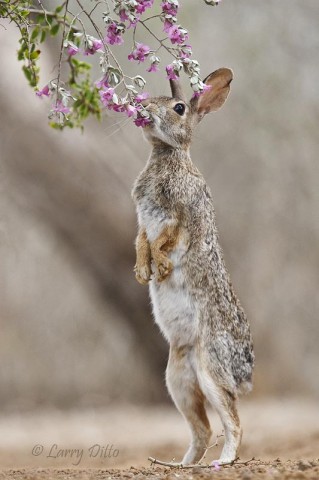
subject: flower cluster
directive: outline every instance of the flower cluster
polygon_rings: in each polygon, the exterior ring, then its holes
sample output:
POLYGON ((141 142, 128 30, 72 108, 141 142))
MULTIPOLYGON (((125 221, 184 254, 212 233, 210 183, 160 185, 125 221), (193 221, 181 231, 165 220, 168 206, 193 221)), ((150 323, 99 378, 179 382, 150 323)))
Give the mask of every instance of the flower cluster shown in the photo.
MULTIPOLYGON (((160 49, 165 48, 173 57, 172 62, 166 65, 167 79, 177 80, 183 71, 189 76, 191 86, 195 96, 199 96, 209 88, 201 80, 199 63, 192 58, 192 48, 188 41, 188 31, 178 23, 179 0, 162 0, 160 4, 160 13, 146 18, 142 15, 153 6, 155 0, 113 0, 113 14, 110 10, 102 15, 106 29, 95 28, 95 23, 91 22, 97 33, 97 38, 86 33, 82 21, 79 28, 69 28, 63 42, 66 56, 71 69, 71 74, 69 83, 74 94, 64 89, 60 80, 60 75, 36 93, 39 98, 55 96, 50 115, 66 119, 72 117, 77 109, 79 116, 83 118, 93 111, 99 118, 101 105, 109 110, 122 113, 133 118, 136 125, 144 127, 151 121, 148 113, 141 103, 145 97, 145 93, 139 93, 140 89, 144 88, 146 82, 139 74, 131 78, 123 72, 122 68, 113 51, 113 47, 123 45, 125 32, 133 26, 133 47, 127 57, 129 61, 140 63, 149 62, 146 72, 158 72, 161 59, 157 53, 160 49), (92 85, 88 72, 91 66, 79 58, 80 54, 87 57, 99 57, 102 77, 92 85), (145 27, 159 43, 155 48, 135 40, 137 33, 137 29, 140 25, 145 27), (156 18, 160 19, 166 37, 162 41, 151 30, 146 21, 156 18), (79 84, 79 75, 86 75, 86 80, 79 84)), ((217 5, 221 0, 203 0, 210 5, 217 5)), ((74 22, 78 21, 75 14, 74 22)), ((60 9, 64 8, 63 4, 60 9)))
POLYGON ((146 9, 151 8, 154 2, 154 0, 135 0, 137 1, 136 12, 140 14, 144 13, 146 9))
POLYGON ((93 55, 97 52, 103 52, 103 45, 102 41, 95 38, 91 36, 87 35, 86 38, 86 47, 84 51, 84 55, 93 55))
POLYGON ((147 70, 147 72, 157 72, 159 70, 158 66, 160 62, 160 58, 155 55, 151 55, 149 58, 150 62, 151 62, 150 66, 147 70))
POLYGON ((36 91, 36 95, 41 98, 44 96, 50 97, 50 92, 49 85, 45 85, 41 90, 36 91))
POLYGON ((71 57, 81 53, 86 56, 93 55, 96 53, 103 53, 103 42, 90 35, 83 35, 82 33, 78 33, 77 36, 79 44, 81 39, 83 39, 83 49, 81 48, 73 42, 69 40, 64 41, 64 46, 67 50, 67 54, 71 57))
POLYGON ((188 37, 188 33, 186 29, 177 24, 177 15, 179 7, 178 0, 166 0, 161 3, 162 12, 162 16, 164 21, 164 25, 163 30, 168 36, 172 44, 176 44, 180 45, 184 44, 188 37))
POLYGON ((139 63, 144 62, 146 58, 147 58, 151 51, 150 47, 141 43, 137 43, 135 49, 128 55, 128 59, 132 61, 133 60, 139 61, 137 62, 139 63))
POLYGON ((170 80, 177 80, 179 76, 179 73, 182 68, 182 63, 178 60, 174 60, 173 63, 166 66, 167 78, 170 80))
POLYGON ((186 29, 181 26, 177 24, 177 15, 179 7, 178 0, 165 0, 161 5, 164 24, 163 30, 168 36, 172 44, 183 45, 188 38, 188 33, 186 29))
MULTIPOLYGON (((120 18, 121 22, 129 22, 127 28, 134 26, 138 23, 142 15, 145 11, 153 6, 154 0, 115 0, 114 13, 120 18)), ((104 19, 105 22, 105 16, 104 19)))
POLYGON ((125 31, 125 25, 122 23, 117 22, 113 20, 108 22, 107 33, 105 39, 106 42, 111 45, 119 45, 123 44, 124 40, 122 36, 125 31))
MULTIPOLYGON (((55 115, 62 115, 62 117, 66 117, 71 111, 71 108, 68 106, 70 99, 74 99, 69 91, 65 90, 64 88, 60 87, 59 89, 60 97, 61 98, 57 97, 55 103, 52 104, 51 109, 49 115, 49 119, 55 115)), ((57 85, 53 82, 46 85, 40 90, 36 91, 36 95, 40 98, 44 96, 48 97, 52 97, 57 89, 57 85)))
POLYGON ((118 97, 116 93, 114 88, 104 86, 100 89, 99 93, 102 104, 109 110, 117 112, 125 113, 129 118, 134 117, 134 123, 138 126, 144 127, 151 122, 149 114, 143 107, 141 104, 142 101, 148 98, 148 94, 144 93, 137 95, 130 100, 127 98, 123 99, 118 97))

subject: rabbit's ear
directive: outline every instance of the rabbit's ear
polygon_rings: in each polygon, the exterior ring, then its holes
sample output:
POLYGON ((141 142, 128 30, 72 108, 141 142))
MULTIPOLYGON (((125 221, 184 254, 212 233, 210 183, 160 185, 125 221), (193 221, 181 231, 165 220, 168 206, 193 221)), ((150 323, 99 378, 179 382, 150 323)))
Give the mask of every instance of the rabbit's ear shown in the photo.
POLYGON ((172 97, 181 100, 186 101, 183 92, 179 79, 174 80, 170 79, 170 84, 172 95, 172 97))
POLYGON ((198 97, 193 98, 190 103, 193 112, 197 112, 200 121, 204 115, 213 111, 217 111, 222 106, 226 100, 230 90, 230 84, 233 78, 233 74, 231 70, 227 68, 221 68, 210 74, 204 81, 205 84, 210 87, 198 97))

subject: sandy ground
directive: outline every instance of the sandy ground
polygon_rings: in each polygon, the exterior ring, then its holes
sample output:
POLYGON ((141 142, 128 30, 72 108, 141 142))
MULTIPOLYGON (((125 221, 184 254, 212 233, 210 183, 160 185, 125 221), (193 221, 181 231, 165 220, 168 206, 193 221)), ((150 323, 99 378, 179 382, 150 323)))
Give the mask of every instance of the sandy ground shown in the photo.
MULTIPOLYGON (((124 406, 102 410, 92 410, 64 412, 56 411, 42 411, 20 415, 10 414, 0 417, 0 479, 7 478, 18 480, 81 479, 108 479, 119 478, 181 480, 188 478, 250 479, 319 479, 319 403, 302 399, 241 402, 240 410, 244 434, 239 463, 219 470, 212 468, 171 469, 150 464, 147 457, 151 456, 165 461, 180 460, 187 447, 189 436, 187 428, 182 418, 174 408, 166 407, 157 408, 124 406)), ((221 436, 218 446, 209 450, 205 462, 209 463, 218 457, 223 441, 221 436)), ((211 411, 210 418, 214 429, 213 444, 217 435, 223 432, 216 415, 211 411)))

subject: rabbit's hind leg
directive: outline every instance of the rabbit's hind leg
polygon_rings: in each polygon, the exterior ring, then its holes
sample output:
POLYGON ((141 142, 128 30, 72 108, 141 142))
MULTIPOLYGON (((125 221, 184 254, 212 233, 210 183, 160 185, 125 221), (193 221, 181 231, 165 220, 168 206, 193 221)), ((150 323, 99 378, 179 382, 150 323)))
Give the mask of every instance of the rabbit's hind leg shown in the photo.
POLYGON ((192 364, 193 351, 191 346, 175 347, 171 346, 166 374, 166 381, 169 392, 176 406, 188 422, 191 432, 192 437, 190 446, 181 463, 183 465, 193 464, 199 462, 205 453, 208 446, 211 435, 211 431, 205 408, 205 397, 199 386, 195 371, 192 364))
POLYGON ((221 464, 229 464, 234 462, 237 458, 242 436, 242 430, 240 425, 240 421, 237 410, 236 400, 236 396, 223 387, 218 385, 214 380, 210 373, 206 372, 198 372, 201 387, 208 400, 216 410, 220 417, 224 430, 225 440, 223 449, 220 457, 218 461, 221 464))

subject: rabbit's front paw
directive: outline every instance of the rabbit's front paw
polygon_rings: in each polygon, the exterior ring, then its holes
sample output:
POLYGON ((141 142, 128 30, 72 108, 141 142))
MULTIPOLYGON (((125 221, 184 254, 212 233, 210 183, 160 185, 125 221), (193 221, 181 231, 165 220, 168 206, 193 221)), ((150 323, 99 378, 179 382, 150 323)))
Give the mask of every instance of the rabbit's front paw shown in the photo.
POLYGON ((149 282, 151 278, 152 273, 150 265, 145 263, 145 264, 140 265, 136 264, 134 268, 136 279, 139 283, 143 285, 147 285, 149 282))
POLYGON ((160 282, 164 281, 171 273, 173 269, 173 264, 170 259, 164 256, 163 257, 162 256, 157 264, 156 263, 158 273, 157 276, 157 281, 160 282))

